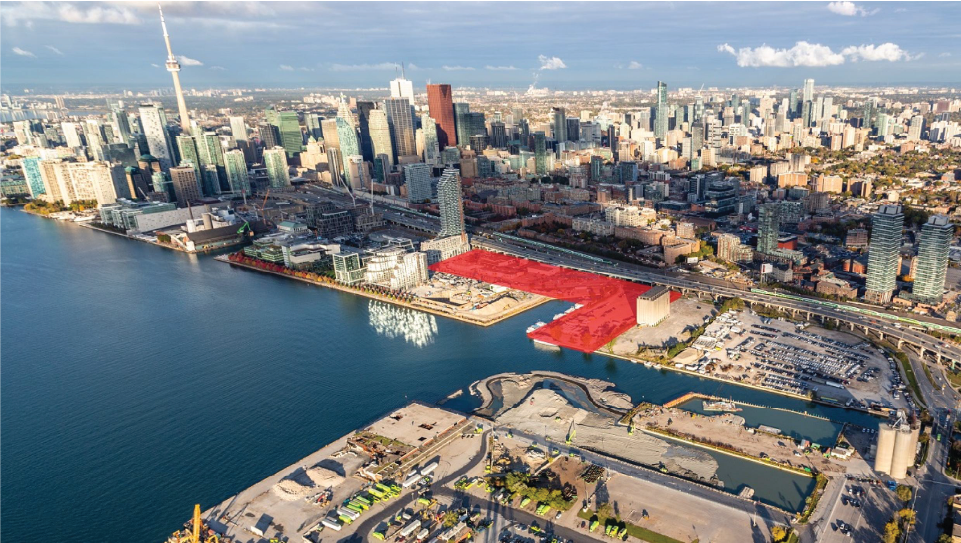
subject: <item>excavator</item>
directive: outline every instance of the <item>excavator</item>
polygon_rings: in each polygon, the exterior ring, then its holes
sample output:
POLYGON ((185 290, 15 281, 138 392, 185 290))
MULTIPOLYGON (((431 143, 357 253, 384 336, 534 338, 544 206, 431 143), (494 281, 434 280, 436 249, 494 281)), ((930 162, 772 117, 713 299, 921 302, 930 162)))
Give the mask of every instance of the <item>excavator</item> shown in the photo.
POLYGON ((185 525, 185 529, 176 531, 168 538, 167 543, 229 543, 230 538, 222 540, 218 534, 214 533, 208 533, 207 527, 202 518, 200 505, 196 504, 194 508, 194 513, 189 523, 189 531, 185 525))

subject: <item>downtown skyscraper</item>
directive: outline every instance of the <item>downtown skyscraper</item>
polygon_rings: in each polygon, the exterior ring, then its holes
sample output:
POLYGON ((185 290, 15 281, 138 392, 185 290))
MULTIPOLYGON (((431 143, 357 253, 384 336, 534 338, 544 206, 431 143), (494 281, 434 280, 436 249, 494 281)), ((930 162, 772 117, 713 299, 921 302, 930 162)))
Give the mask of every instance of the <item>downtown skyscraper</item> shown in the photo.
POLYGON ((427 91, 429 114, 436 124, 437 140, 440 150, 456 144, 456 133, 451 85, 445 84, 428 84, 427 91))
POLYGON ((396 158, 416 156, 416 149, 414 127, 410 104, 408 98, 390 98, 385 101, 385 107, 392 137, 396 158))
POLYGON ((657 84, 655 113, 654 132, 655 137, 660 139, 665 138, 669 128, 669 107, 667 101, 668 97, 667 84, 659 80, 657 84))
POLYGON ((163 106, 152 104, 145 104, 139 107, 140 118, 147 144, 151 155, 158 160, 161 168, 165 172, 174 166, 174 154, 167 128, 167 120, 163 106))

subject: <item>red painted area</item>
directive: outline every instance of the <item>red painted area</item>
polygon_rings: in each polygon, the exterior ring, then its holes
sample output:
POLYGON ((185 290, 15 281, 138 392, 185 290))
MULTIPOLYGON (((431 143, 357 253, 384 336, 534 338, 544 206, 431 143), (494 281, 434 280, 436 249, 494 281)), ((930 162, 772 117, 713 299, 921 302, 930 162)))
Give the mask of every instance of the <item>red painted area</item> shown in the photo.
MULTIPOLYGON (((482 250, 474 250, 430 266, 432 271, 452 274, 583 305, 583 307, 528 334, 531 338, 584 352, 595 351, 636 324, 636 298, 648 290, 649 286, 559 267, 482 250)), ((680 298, 680 293, 671 292, 671 302, 680 298)))

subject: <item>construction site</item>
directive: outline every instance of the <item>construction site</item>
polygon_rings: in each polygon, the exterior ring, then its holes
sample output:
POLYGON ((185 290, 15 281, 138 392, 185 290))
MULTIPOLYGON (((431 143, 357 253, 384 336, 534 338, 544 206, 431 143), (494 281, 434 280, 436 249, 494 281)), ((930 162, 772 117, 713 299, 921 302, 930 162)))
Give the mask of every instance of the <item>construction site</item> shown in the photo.
POLYGON ((208 510, 197 513, 167 539, 170 543, 303 541, 309 543, 352 539, 432 543, 470 539, 493 542, 508 534, 512 540, 550 538, 660 537, 659 541, 682 541, 709 536, 711 541, 734 542, 750 540, 759 528, 766 534, 771 526, 788 524, 803 509, 815 483, 810 472, 837 475, 871 471, 857 450, 841 458, 783 436, 746 427, 733 402, 716 402, 727 410, 708 417, 676 407, 637 403, 609 382, 550 372, 499 374, 471 384, 470 393, 480 397, 481 407, 471 415, 421 403, 410 403, 343 437, 208 510), (721 532, 712 518, 731 519, 721 532))

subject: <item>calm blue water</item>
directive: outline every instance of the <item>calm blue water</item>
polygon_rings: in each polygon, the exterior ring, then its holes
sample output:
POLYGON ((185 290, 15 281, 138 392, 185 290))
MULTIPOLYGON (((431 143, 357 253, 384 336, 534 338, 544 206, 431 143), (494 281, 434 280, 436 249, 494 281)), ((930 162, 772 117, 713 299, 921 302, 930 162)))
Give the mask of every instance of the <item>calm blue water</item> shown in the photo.
POLYGON ((538 320, 547 320, 567 304, 551 303, 488 329, 436 318, 436 333, 423 326, 432 320, 406 311, 371 312, 366 299, 231 267, 204 256, 190 256, 4 208, 0 213, 0 298, 2 305, 0 404, 0 524, 5 542, 57 541, 66 542, 160 540, 189 517, 194 503, 210 506, 409 400, 435 401, 492 373, 541 369, 611 380, 634 398, 661 403, 693 389, 763 405, 810 410, 840 421, 873 422, 861 414, 830 408, 593 355, 537 351, 524 335, 524 328, 538 320))

